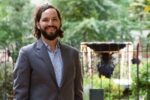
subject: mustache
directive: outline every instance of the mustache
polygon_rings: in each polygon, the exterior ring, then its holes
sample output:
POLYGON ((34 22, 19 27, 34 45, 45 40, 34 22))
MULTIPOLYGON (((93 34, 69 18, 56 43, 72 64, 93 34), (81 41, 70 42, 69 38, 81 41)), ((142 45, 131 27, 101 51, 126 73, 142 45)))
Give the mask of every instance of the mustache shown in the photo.
POLYGON ((53 28, 57 29, 57 27, 55 26, 49 26, 45 27, 45 29, 49 28, 53 28))

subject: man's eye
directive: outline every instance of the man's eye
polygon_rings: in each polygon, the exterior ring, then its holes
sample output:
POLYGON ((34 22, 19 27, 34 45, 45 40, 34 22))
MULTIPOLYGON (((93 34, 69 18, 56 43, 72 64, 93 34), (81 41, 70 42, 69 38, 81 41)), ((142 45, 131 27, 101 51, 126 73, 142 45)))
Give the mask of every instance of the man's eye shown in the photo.
POLYGON ((44 19, 41 21, 46 21, 44 22, 48 21, 48 19, 44 19))
POLYGON ((53 21, 57 21, 56 17, 55 19, 54 17, 53 21))

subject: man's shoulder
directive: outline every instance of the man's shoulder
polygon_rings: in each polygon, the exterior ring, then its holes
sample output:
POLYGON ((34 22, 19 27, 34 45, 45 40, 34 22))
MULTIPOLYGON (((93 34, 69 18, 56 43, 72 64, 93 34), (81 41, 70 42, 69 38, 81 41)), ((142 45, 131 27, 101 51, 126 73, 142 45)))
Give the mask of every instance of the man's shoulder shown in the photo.
POLYGON ((24 46, 20 49, 21 51, 30 52, 35 48, 35 46, 36 42, 33 43, 29 44, 28 44, 24 46))
POLYGON ((77 52, 78 52, 80 51, 76 48, 70 45, 64 44, 61 45, 65 48, 65 49, 77 52))

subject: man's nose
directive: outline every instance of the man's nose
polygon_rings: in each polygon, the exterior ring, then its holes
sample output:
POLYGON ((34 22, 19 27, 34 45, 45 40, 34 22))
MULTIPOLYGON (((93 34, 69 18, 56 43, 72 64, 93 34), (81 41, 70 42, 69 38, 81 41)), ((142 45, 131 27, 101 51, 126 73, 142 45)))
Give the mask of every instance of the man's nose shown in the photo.
POLYGON ((48 25, 53 25, 53 21, 51 20, 49 20, 48 23, 48 25))

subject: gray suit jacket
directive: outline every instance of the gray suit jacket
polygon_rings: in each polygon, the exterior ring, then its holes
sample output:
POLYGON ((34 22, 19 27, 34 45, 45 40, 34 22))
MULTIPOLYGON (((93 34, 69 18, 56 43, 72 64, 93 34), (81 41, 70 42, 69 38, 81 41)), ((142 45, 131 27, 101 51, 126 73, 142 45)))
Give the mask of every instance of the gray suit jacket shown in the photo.
POLYGON ((83 100, 83 89, 82 84, 83 86, 83 80, 81 67, 79 59, 79 52, 75 49, 66 45, 60 44, 61 53, 64 66, 62 80, 61 87, 58 87, 52 63, 49 57, 46 46, 43 43, 41 39, 34 43, 21 48, 17 61, 15 65, 14 72, 13 91, 14 89, 14 100, 83 100))

